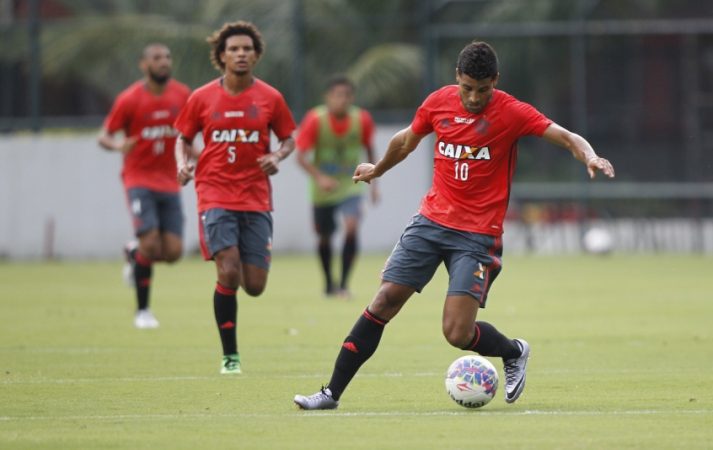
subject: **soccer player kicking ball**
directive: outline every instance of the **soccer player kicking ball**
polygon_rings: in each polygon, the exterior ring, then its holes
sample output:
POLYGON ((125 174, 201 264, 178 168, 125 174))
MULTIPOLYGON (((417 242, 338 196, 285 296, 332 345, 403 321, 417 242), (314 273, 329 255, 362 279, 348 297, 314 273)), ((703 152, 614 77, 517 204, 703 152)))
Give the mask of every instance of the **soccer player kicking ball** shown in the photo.
POLYGON ((182 249, 183 217, 179 193, 180 187, 176 180, 175 171, 174 147, 177 134, 172 125, 190 94, 189 88, 171 78, 172 59, 170 51, 164 44, 154 43, 144 48, 140 61, 140 68, 145 75, 144 79, 136 82, 119 94, 105 122, 98 141, 100 146, 108 150, 121 152, 124 156, 122 178, 138 244, 134 242, 127 244, 125 251, 127 260, 125 275, 127 282, 135 286, 138 306, 133 325, 141 329, 156 328, 160 324, 149 308, 149 293, 152 276, 152 266, 155 261, 175 262, 181 257, 182 249), (113 135, 122 130, 126 138, 120 140, 113 135))
POLYGON ((435 131, 433 186, 423 199, 419 212, 406 228, 385 266, 380 288, 343 343, 328 385, 311 396, 296 395, 294 401, 300 408, 310 410, 336 408, 345 389, 360 367, 376 350, 386 324, 397 314, 414 292, 420 292, 429 281, 442 261, 450 275, 442 319, 442 329, 447 341, 453 346, 487 356, 502 357, 504 364, 506 402, 514 403, 523 391, 530 348, 525 340, 508 338, 489 323, 475 320, 479 309, 485 307, 488 291, 501 269, 501 235, 514 169, 518 138, 528 135, 536 135, 568 150, 585 165, 591 178, 597 170, 612 178, 615 171, 608 160, 598 157, 586 140, 554 123, 531 106, 495 88, 499 77, 497 57, 492 47, 484 42, 472 42, 461 51, 456 66, 456 85, 445 86, 431 94, 418 109, 410 126, 393 135, 384 157, 375 165, 366 163, 357 166, 353 180, 367 182, 380 176, 406 158, 426 135, 435 131))
POLYGON ((253 75, 253 70, 264 50, 264 44, 259 30, 252 23, 240 21, 226 24, 209 38, 212 63, 224 75, 195 90, 174 125, 180 134, 176 144, 176 157, 179 182, 184 185, 194 177, 198 201, 201 248, 204 258, 215 260, 218 280, 213 295, 214 312, 223 350, 221 374, 240 374, 241 368, 237 342, 237 291, 240 285, 248 295, 259 296, 265 289, 271 257, 272 223, 272 205, 270 176, 278 172, 279 162, 293 152, 295 123, 283 97, 277 90, 253 75), (200 130, 206 145, 195 166, 189 159, 188 147, 200 130), (275 133, 281 143, 278 151, 270 152, 270 130, 275 133))

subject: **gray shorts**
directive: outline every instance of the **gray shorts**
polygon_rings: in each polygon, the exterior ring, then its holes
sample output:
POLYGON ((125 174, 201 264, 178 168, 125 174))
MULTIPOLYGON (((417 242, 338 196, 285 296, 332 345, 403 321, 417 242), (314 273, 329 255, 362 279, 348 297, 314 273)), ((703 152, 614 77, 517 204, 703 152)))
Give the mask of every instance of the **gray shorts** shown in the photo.
POLYGON ((502 247, 500 238, 487 235, 457 230, 442 226, 417 213, 406 228, 387 261, 382 274, 383 280, 411 287, 420 293, 426 284, 430 281, 441 262, 445 263, 449 276, 448 295, 470 295, 479 301, 481 309, 485 307, 488 291, 501 270, 502 247))
POLYGON ((271 212, 233 211, 219 208, 215 208, 199 213, 200 240, 201 248, 204 259, 208 260, 212 259, 216 253, 230 247, 237 247, 240 252, 241 262, 269 270, 271 261, 272 240, 273 226, 271 212))
POLYGON ((183 233, 183 226, 184 220, 181 205, 180 195, 176 193, 154 191, 146 188, 128 188, 126 194, 135 234, 138 237, 153 229, 158 229, 161 233, 168 232, 175 234, 181 237, 183 233))
POLYGON ((315 230, 319 234, 331 235, 336 231, 337 227, 336 217, 338 214, 344 217, 353 217, 360 220, 361 214, 361 207, 362 201, 360 195, 349 197, 338 203, 330 205, 315 205, 313 208, 313 214, 315 230))

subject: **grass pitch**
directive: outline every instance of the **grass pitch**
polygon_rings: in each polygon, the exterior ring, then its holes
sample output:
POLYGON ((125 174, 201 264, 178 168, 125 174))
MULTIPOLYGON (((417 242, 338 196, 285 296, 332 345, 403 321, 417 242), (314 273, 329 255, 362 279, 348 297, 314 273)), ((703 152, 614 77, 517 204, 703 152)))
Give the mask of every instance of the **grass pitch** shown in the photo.
MULTIPOLYGON (((531 449, 616 448, 711 448, 713 435, 713 259, 693 256, 509 257, 479 318, 493 323, 511 337, 525 337, 533 347, 525 393, 515 405, 505 404, 501 391, 488 406, 468 411, 450 400, 444 390, 444 372, 452 360, 464 353, 447 345, 440 332, 440 317, 447 279, 442 269, 421 296, 416 294, 386 330, 380 348, 352 382, 337 411, 302 412, 292 405, 294 393, 311 394, 327 381, 340 344, 377 287, 384 255, 361 257, 354 276, 354 301, 322 299, 316 257, 276 256, 266 294, 256 299, 239 294, 239 338, 244 374, 237 377, 219 376, 219 342, 212 315, 213 265, 191 258, 171 267, 156 265, 152 306, 162 325, 158 330, 135 330, 132 326, 133 292, 120 282, 120 263, 29 263, 0 265, 0 449, 48 448, 175 449, 222 448, 261 449, 407 449, 526 448, 531 449)), ((502 375, 502 363, 492 360, 502 375)))

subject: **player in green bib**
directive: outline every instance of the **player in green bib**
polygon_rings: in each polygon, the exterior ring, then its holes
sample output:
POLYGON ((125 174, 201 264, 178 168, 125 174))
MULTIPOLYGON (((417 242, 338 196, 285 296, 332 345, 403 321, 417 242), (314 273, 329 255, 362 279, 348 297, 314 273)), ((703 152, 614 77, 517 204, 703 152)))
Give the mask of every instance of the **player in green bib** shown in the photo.
MULTIPOLYGON (((366 110, 353 105, 355 88, 352 82, 344 76, 338 75, 329 80, 325 95, 325 103, 314 108, 306 114, 300 126, 297 139, 298 163, 311 176, 310 187, 314 224, 318 239, 318 253, 325 280, 324 295, 350 298, 348 279, 358 252, 358 232, 361 216, 361 201, 363 186, 352 181, 352 176, 357 165, 362 162, 365 152, 367 161, 374 161, 373 145, 374 121, 366 110), (345 231, 341 257, 342 265, 341 276, 337 284, 332 275, 332 238, 337 229, 337 215, 342 217, 345 231)), ((378 200, 378 188, 371 184, 371 198, 375 204, 378 200)))

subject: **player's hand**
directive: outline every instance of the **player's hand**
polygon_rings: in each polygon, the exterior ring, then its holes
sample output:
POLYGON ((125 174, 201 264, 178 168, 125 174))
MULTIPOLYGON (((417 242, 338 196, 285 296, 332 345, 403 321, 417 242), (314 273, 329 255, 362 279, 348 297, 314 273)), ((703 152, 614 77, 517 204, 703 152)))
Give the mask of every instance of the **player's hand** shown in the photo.
POLYGON ((265 155, 264 155, 257 159, 259 165, 261 170, 268 175, 273 175, 279 172, 279 163, 280 159, 279 156, 274 153, 270 153, 265 155))
POLYGON ((370 163, 360 163, 357 167, 352 178, 355 183, 362 181, 368 183, 374 178, 376 177, 374 173, 375 165, 370 163))
POLYGON ((331 176, 320 174, 315 180, 318 187, 320 191, 327 192, 331 192, 335 190, 339 187, 339 181, 331 176))
POLYGON ((117 150, 123 154, 127 154, 131 151, 138 141, 139 137, 137 136, 133 136, 126 138, 122 143, 117 149, 117 150))
POLYGON ((189 163, 184 165, 179 168, 177 175, 177 179, 181 186, 185 186, 188 182, 194 178, 194 174, 195 166, 189 163))
POLYGON ((587 168, 590 178, 594 178, 597 171, 601 171, 602 173, 610 178, 614 178, 615 172, 613 166, 607 159, 599 157, 595 157, 588 160, 586 164, 587 168))

